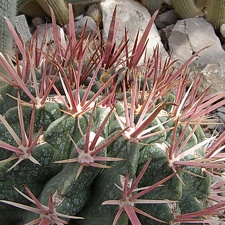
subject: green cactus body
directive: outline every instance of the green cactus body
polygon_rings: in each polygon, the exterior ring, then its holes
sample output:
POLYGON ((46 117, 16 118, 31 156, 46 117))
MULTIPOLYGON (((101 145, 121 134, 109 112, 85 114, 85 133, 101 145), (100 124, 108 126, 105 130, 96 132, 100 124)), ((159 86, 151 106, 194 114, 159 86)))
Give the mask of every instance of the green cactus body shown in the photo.
MULTIPOLYGON (((15 146, 16 144, 14 140, 6 128, 3 123, 0 123, 0 129, 1 137, 1 141, 2 141, 8 144, 15 146)), ((4 150, 6 149, 0 148, 0 160, 3 160, 10 157, 12 154, 12 152, 8 151, 4 150)))
MULTIPOLYGON (((187 143, 184 147, 183 150, 184 151, 194 146, 198 143, 198 140, 195 134, 196 133, 192 134, 187 143)), ((187 126, 189 127, 187 128, 185 134, 182 139, 181 143, 183 143, 183 142, 188 136, 192 130, 191 126, 187 126)), ((176 138, 178 138, 181 134, 182 133, 185 126, 186 125, 179 125, 178 130, 176 134, 176 138)), ((167 143, 171 143, 171 132, 173 131, 169 132, 168 132, 166 140, 167 143)), ((200 136, 200 131, 199 134, 200 136)))
POLYGON ((80 127, 86 127, 88 122, 88 118, 86 116, 86 118, 82 116, 75 117, 75 118, 69 115, 63 115, 63 116, 56 120, 52 123, 51 124, 46 131, 43 136, 44 140, 56 148, 61 150, 66 149, 69 151, 71 150, 72 146, 71 142, 67 140, 69 138, 68 134, 72 137, 77 141, 79 140, 81 136, 80 132, 78 128, 78 122, 80 127))
POLYGON ((169 222, 173 220, 173 212, 170 207, 166 204, 153 204, 151 205, 144 205, 138 206, 139 208, 145 212, 149 213, 149 215, 153 216, 157 219, 164 221, 165 222, 159 222, 154 219, 146 218, 145 217, 141 215, 139 216, 141 223, 141 224, 150 225, 158 225, 169 224, 169 222))
POLYGON ((62 160, 64 156, 61 152, 57 154, 57 153, 53 147, 46 143, 36 145, 32 151, 32 155, 40 164, 35 164, 29 160, 25 159, 16 166, 6 173, 6 171, 10 169, 15 163, 17 159, 8 162, 2 163, 0 169, 1 177, 0 182, 8 188, 2 190, 1 198, 18 199, 18 193, 12 188, 15 187, 20 189, 26 184, 30 188, 34 189, 34 194, 39 194, 43 187, 46 181, 56 174, 62 169, 61 165, 52 163, 56 160, 62 160))
POLYGON ((179 202, 179 206, 181 210, 182 213, 188 213, 202 210, 207 204, 206 199, 209 194, 211 181, 210 176, 206 174, 199 168, 185 168, 183 169, 187 171, 187 173, 184 172, 181 177, 184 182, 185 182, 185 186, 183 186, 182 197, 179 202))
POLYGON ((3 206, 1 203, 0 208, 1 212, 5 212, 0 214, 1 223, 5 225, 17 224, 18 220, 18 218, 21 218, 23 214, 23 210, 19 209, 15 209, 15 207, 9 206, 3 206))
POLYGON ((44 182, 57 173, 61 170, 61 167, 58 165, 53 164, 53 163, 55 159, 57 160, 64 159, 65 156, 60 152, 57 152, 56 149, 47 143, 41 143, 34 147, 32 151, 32 155, 40 164, 41 165, 35 164, 29 160, 24 160, 24 163, 20 165, 21 169, 25 171, 33 177, 37 182, 42 181, 44 182))
POLYGON ((61 204, 57 208, 57 212, 64 213, 68 215, 73 215, 80 211, 87 201, 88 197, 90 193, 90 186, 94 179, 101 170, 91 167, 85 167, 77 179, 76 178, 77 173, 80 167, 80 163, 72 163, 65 166, 63 170, 58 174, 48 181, 44 188, 40 197, 40 201, 44 204, 47 204, 47 197, 52 193, 57 193, 63 200, 61 204))
POLYGON ((194 0, 187 1, 185 0, 172 0, 172 4, 174 5, 176 11, 181 17, 182 18, 187 18, 194 17, 202 15, 202 13, 201 9, 197 7, 194 1, 194 0))
MULTIPOLYGON (((140 187, 146 187, 152 185, 172 173, 172 169, 168 166, 166 156, 166 151, 165 147, 161 144, 153 144, 146 147, 140 152, 139 165, 138 172, 144 164, 150 157, 152 160, 150 165, 139 184, 140 187)), ((182 194, 182 184, 177 177, 174 177, 171 179, 162 186, 155 189, 142 197, 145 199, 168 199, 172 200, 177 201, 181 198, 182 194)), ((167 223, 173 220, 173 213, 170 206, 168 204, 159 204, 144 204, 137 207, 150 215, 167 223)), ((164 223, 151 219, 147 218, 143 216, 139 216, 141 223, 144 224, 160 225, 164 223)))
POLYGON ((207 2, 206 9, 207 13, 206 14, 206 20, 212 24, 217 29, 219 29, 221 25, 225 23, 225 17, 224 13, 225 9, 225 1, 221 0, 208 0, 207 2))
MULTIPOLYGON (((16 100, 18 97, 18 90, 20 95, 21 100, 25 101, 29 101, 30 100, 28 96, 20 89, 16 89, 18 88, 12 86, 8 84, 6 84, 2 86, 0 90, 0 110, 1 110, 0 112, 3 116, 7 111, 7 110, 13 107, 17 106, 17 100, 16 100)), ((35 91, 33 87, 29 86, 28 85, 28 90, 34 95, 35 95, 35 91)))
MULTIPOLYGON (((41 192, 43 187, 43 183, 35 181, 35 176, 33 176, 32 172, 37 172, 35 171, 30 171, 27 173, 26 169, 29 168, 24 165, 25 163, 23 165, 11 170, 8 172, 4 171, 6 174, 0 179, 0 195, 2 199, 8 199, 12 200, 13 199, 17 199, 18 202, 25 203, 26 205, 27 201, 12 187, 16 187, 18 189, 22 189, 24 184, 25 184, 32 189, 35 194, 35 195, 39 195, 41 192)), ((5 167, 5 169, 9 169, 9 163, 3 167, 1 167, 1 174, 3 174, 3 170, 5 167)), ((12 162, 10 166, 14 164, 12 162)))
MULTIPOLYGON (((182 197, 179 201, 178 206, 179 209, 181 213, 190 213, 200 211, 204 209, 207 205, 208 204, 206 199, 210 192, 210 189, 211 179, 209 175, 205 173, 199 168, 192 168, 188 167, 190 168, 183 168, 187 170, 187 173, 183 173, 181 177, 184 182, 185 182, 185 186, 183 186, 182 197), (189 174, 192 173, 194 174, 189 174)), ((188 222, 183 224, 188 225, 188 222)))
POLYGON ((126 149, 121 151, 126 151, 127 155, 128 167, 128 171, 130 178, 135 177, 136 171, 137 169, 139 156, 140 146, 138 143, 133 142, 129 142, 126 140, 125 140, 120 148, 124 148, 126 149))
MULTIPOLYGON (((168 165, 166 157, 166 148, 168 147, 163 144, 153 144, 149 146, 147 146, 141 150, 140 155, 138 169, 139 172, 140 170, 146 161, 150 158, 152 158, 151 164, 150 165, 145 174, 140 182, 140 186, 144 187, 147 186, 152 185, 160 180, 173 173, 171 168, 168 165)), ((159 187, 146 195, 152 199, 153 198, 160 199, 164 199, 179 200, 182 195, 182 185, 180 181, 177 177, 174 177, 164 185, 161 187, 159 187)))
POLYGON ((159 143, 163 143, 166 139, 166 132, 163 132, 165 129, 162 123, 158 117, 157 117, 149 124, 148 128, 154 128, 150 133, 158 132, 162 132, 160 133, 147 138, 143 139, 144 140, 139 142, 142 142, 139 144, 144 143, 143 148, 145 144, 149 144, 157 142, 159 143))
POLYGON ((1 95, 0 101, 1 99, 0 104, 0 111, 1 109, 0 113, 3 115, 4 115, 6 111, 12 107, 16 106, 17 104, 16 100, 11 97, 10 96, 10 95, 14 97, 18 96, 17 95, 17 90, 13 87, 10 85, 6 84, 2 86, 0 90, 0 97, 1 95))
POLYGON ((63 113, 62 112, 63 106, 60 104, 52 102, 46 102, 44 106, 44 108, 38 109, 36 109, 35 116, 35 130, 37 133, 41 126, 43 126, 43 130, 46 130, 52 122, 56 120, 61 117, 63 113))
MULTIPOLYGON (((5 117, 6 121, 11 125, 16 125, 18 126, 19 129, 19 125, 17 125, 19 123, 18 108, 19 107, 13 107, 6 111, 8 112, 5 113, 5 117)), ((30 107, 24 106, 26 107, 22 107, 22 111, 23 117, 26 122, 28 122, 30 119, 32 108, 30 107)))
MULTIPOLYGON (((35 110, 34 123, 34 132, 38 132, 39 131, 42 126, 45 131, 51 123, 62 116, 62 114, 61 105, 57 103, 47 102, 43 108, 35 110)), ((20 135, 20 125, 18 125, 19 121, 18 111, 18 107, 13 107, 6 111, 5 116, 6 121, 8 122, 13 129, 19 130, 16 134, 20 135)), ((32 115, 32 110, 31 106, 22 106, 22 110, 24 122, 24 126, 27 134, 29 133, 30 125, 31 113, 32 115)))
MULTIPOLYGON (((121 192, 115 185, 121 186, 119 174, 124 176, 128 173, 129 169, 129 163, 126 159, 122 161, 109 163, 110 168, 103 171, 98 175, 92 185, 92 193, 90 197, 87 202, 86 206, 78 214, 86 219, 74 222, 74 224, 81 225, 89 224, 90 225, 110 225, 112 224, 117 211, 117 207, 106 206, 100 205, 105 201, 111 199, 121 199, 121 192)), ((108 155, 111 156, 125 159, 127 156, 127 152, 125 147, 124 149, 124 138, 120 137, 108 147, 108 155)), ((125 213, 116 224, 119 225, 127 225, 129 221, 125 213)))
MULTIPOLYGON (((80 174, 77 178, 81 164, 79 163, 70 163, 65 166, 61 172, 48 181, 43 190, 40 200, 45 204, 47 204, 47 197, 52 193, 56 193, 63 199, 62 203, 57 206, 57 211, 66 214, 73 215, 80 211, 86 202, 90 193, 90 186, 96 177, 101 171, 101 169, 90 166, 84 166, 80 174)), ((83 148, 84 146, 83 136, 78 143, 78 147, 83 148)), ((99 153, 99 155, 104 156, 106 155, 106 149, 99 153)), ((76 150, 74 150, 71 155, 71 158, 77 156, 76 150)))
POLYGON ((198 141, 198 143, 199 143, 205 140, 206 138, 206 137, 201 127, 200 126, 198 127, 197 128, 195 132, 195 135, 198 141))

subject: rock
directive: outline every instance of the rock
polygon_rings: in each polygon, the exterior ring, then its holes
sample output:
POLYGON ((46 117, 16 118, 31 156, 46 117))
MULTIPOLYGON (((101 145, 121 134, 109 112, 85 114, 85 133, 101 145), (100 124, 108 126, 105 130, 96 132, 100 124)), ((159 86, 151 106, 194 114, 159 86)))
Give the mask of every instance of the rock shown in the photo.
POLYGON ((168 11, 167 11, 158 15, 157 16, 156 21, 155 19, 155 23, 158 28, 158 29, 162 29, 167 27, 168 26, 176 23, 178 19, 178 15, 176 14, 174 10, 170 10, 168 11))
POLYGON ((75 22, 75 28, 76 36, 79 37, 79 36, 82 32, 85 25, 87 22, 86 29, 86 36, 91 35, 92 32, 96 30, 96 26, 97 26, 96 22, 90 17, 89 16, 85 16, 83 17, 79 20, 75 22))
MULTIPOLYGON (((124 36, 125 30, 125 26, 128 31, 128 37, 130 45, 132 47, 137 33, 139 30, 139 38, 142 35, 151 17, 147 9, 136 1, 132 0, 101 0, 100 6, 102 10, 103 18, 103 25, 104 29, 103 34, 105 40, 107 36, 112 16, 115 6, 117 10, 117 18, 119 21, 119 26, 118 31, 116 37, 116 43, 119 44, 124 36)), ((155 25, 153 25, 149 35, 149 41, 147 45, 147 56, 152 57, 154 48, 159 44, 160 51, 163 58, 166 58, 168 55, 163 46, 160 38, 159 34, 155 25)), ((144 59, 142 58, 141 62, 144 59)))
POLYGON ((170 24, 172 25, 167 26, 164 28, 160 30, 159 31, 161 38, 162 44, 163 42, 164 48, 167 50, 165 51, 169 51, 169 49, 168 40, 171 34, 171 32, 175 24, 170 24))
POLYGON ((220 32, 224 39, 225 37, 225 24, 222 24, 220 28, 220 32))
POLYGON ((219 118, 223 121, 224 124, 225 122, 225 114, 221 112, 218 112, 216 113, 219 118))
POLYGON ((224 77, 225 63, 225 53, 222 47, 219 39, 216 35, 212 26, 212 25, 202 18, 188 18, 190 19, 179 20, 171 31, 171 35, 168 40, 169 47, 172 52, 172 59, 176 60, 178 59, 177 65, 180 66, 181 65, 196 52, 204 47, 209 46, 209 48, 202 51, 198 56, 195 61, 191 64, 189 68, 194 77, 196 72, 200 72, 202 74, 203 78, 204 87, 201 87, 202 91, 207 86, 211 85, 211 89, 210 92, 212 93, 216 91, 225 91, 224 77))
POLYGON ((221 106, 223 107, 220 107, 216 110, 219 112, 221 112, 225 114, 225 106, 221 106))
POLYGON ((206 65, 204 69, 202 70, 201 71, 202 76, 201 85, 202 90, 206 89, 207 87, 211 86, 210 91, 210 93, 214 93, 220 91, 225 91, 225 76, 224 72, 225 68, 225 62, 221 62, 223 61, 216 63, 213 64, 213 63, 206 65))

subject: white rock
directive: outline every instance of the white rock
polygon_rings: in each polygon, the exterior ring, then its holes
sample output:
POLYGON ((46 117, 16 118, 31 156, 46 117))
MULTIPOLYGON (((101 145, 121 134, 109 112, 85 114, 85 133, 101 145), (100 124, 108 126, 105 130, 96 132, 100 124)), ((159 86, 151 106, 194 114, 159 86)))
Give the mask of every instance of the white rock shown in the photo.
POLYGON ((212 25, 202 18, 188 18, 190 19, 179 20, 174 27, 168 40, 170 50, 172 51, 172 59, 179 60, 177 64, 179 66, 181 65, 196 52, 205 47, 209 45, 209 48, 204 50, 200 53, 196 59, 190 66, 191 71, 196 71, 200 72, 203 76, 202 86, 202 90, 211 85, 211 92, 220 91, 225 91, 224 75, 225 67, 225 53, 222 47, 219 39, 216 35, 212 26, 212 25))
MULTIPOLYGON (((119 25, 118 32, 116 38, 116 42, 118 45, 124 36, 125 31, 125 27, 127 28, 130 47, 132 47, 137 33, 139 30, 139 38, 142 35, 151 17, 147 9, 136 1, 132 0, 102 0, 100 4, 102 10, 103 16, 104 38, 106 38, 108 34, 110 24, 112 16, 115 6, 117 7, 117 18, 119 21, 119 25)), ((168 55, 165 50, 161 42, 159 34, 155 25, 153 25, 149 35, 149 41, 147 45, 147 55, 152 56, 154 48, 159 44, 161 54, 163 58, 167 57, 168 55)))

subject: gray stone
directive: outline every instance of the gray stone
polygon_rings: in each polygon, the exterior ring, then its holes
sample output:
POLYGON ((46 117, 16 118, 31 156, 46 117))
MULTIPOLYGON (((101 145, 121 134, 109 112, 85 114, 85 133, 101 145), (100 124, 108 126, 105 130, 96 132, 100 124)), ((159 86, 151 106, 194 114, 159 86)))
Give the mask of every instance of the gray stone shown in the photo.
POLYGON ((176 14, 174 10, 171 10, 167 11, 156 16, 158 17, 156 18, 155 23, 159 29, 162 29, 167 27, 168 26, 176 23, 178 19, 178 15, 176 14))
POLYGON ((220 28, 220 32, 224 39, 225 37, 225 24, 222 24, 220 28))
POLYGON ((221 62, 223 61, 216 63, 207 64, 203 70, 201 70, 202 77, 201 82, 201 89, 203 90, 210 86, 211 86, 210 91, 209 93, 213 93, 221 91, 225 91, 225 76, 224 72, 225 68, 225 62, 221 62))
POLYGON ((208 46, 210 46, 199 53, 198 57, 192 62, 189 68, 193 75, 194 79, 196 72, 200 72, 202 75, 204 87, 200 87, 202 91, 207 86, 211 86, 210 92, 212 93, 216 91, 225 91, 224 75, 225 67, 225 53, 222 47, 219 39, 216 35, 212 26, 212 25, 202 18, 188 18, 190 19, 179 20, 171 32, 171 35, 168 40, 169 47, 172 52, 172 59, 177 60, 178 58, 177 67, 181 66, 189 58, 196 52, 208 46))
POLYGON ((224 124, 225 122, 225 114, 221 112, 218 112, 216 113, 219 118, 223 121, 224 124))
POLYGON ((216 110, 219 112, 225 113, 225 106, 221 106, 223 107, 220 107, 216 110))
POLYGON ((96 23, 92 18, 88 16, 86 16, 82 17, 82 18, 75 22, 75 30, 76 36, 78 36, 79 38, 79 36, 82 32, 85 25, 87 22, 86 29, 86 36, 91 35, 91 33, 95 31, 96 29, 97 24, 96 23))
POLYGON ((170 25, 160 30, 159 31, 161 38, 161 40, 167 52, 168 50, 169 52, 168 38, 170 37, 172 29, 173 29, 174 25, 173 23, 172 25, 170 25))
MULTIPOLYGON (((151 17, 147 9, 136 1, 132 0, 102 0, 100 4, 102 11, 103 15, 104 39, 107 37, 112 16, 115 6, 117 10, 117 19, 119 20, 119 24, 118 31, 116 37, 116 43, 119 44, 124 36, 125 31, 125 27, 127 28, 130 47, 132 47, 135 40, 136 35, 139 30, 139 38, 142 35, 151 17)), ((156 46, 159 45, 160 51, 163 58, 167 57, 168 55, 163 46, 160 38, 159 34, 155 25, 154 24, 148 37, 149 41, 147 45, 147 54, 149 57, 153 55, 153 51, 156 46)))

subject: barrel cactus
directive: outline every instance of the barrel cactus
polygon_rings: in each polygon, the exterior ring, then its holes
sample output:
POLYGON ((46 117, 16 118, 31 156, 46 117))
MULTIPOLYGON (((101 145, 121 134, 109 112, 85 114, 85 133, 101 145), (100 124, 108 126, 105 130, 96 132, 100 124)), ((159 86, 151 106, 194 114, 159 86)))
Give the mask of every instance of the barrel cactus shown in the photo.
POLYGON ((8 75, 1 75, 5 83, 0 90, 0 159, 0 219, 2 224, 70 224, 87 225, 170 224, 214 224, 219 223, 223 215, 224 199, 219 190, 224 184, 220 175, 224 167, 222 148, 225 134, 206 138, 201 125, 209 122, 206 117, 211 111, 225 103, 223 99, 225 93, 207 96, 207 91, 198 94, 200 78, 197 74, 196 79, 190 84, 186 68, 198 53, 191 58, 179 69, 175 72, 170 57, 163 63, 157 47, 152 57, 140 65, 139 61, 144 52, 148 34, 154 21, 156 14, 154 14, 141 38, 137 39, 131 50, 126 34, 120 43, 115 43, 116 27, 116 8, 113 15, 107 42, 103 44, 98 29, 87 38, 84 31, 78 40, 75 35, 72 7, 69 3, 69 26, 65 33, 57 26, 53 11, 51 10, 54 41, 47 43, 43 37, 43 43, 37 48, 35 34, 26 49, 7 18, 6 20, 22 57, 21 61, 15 54, 14 64, 0 53, 0 62, 8 75), (95 43, 95 49, 89 47, 95 43))

